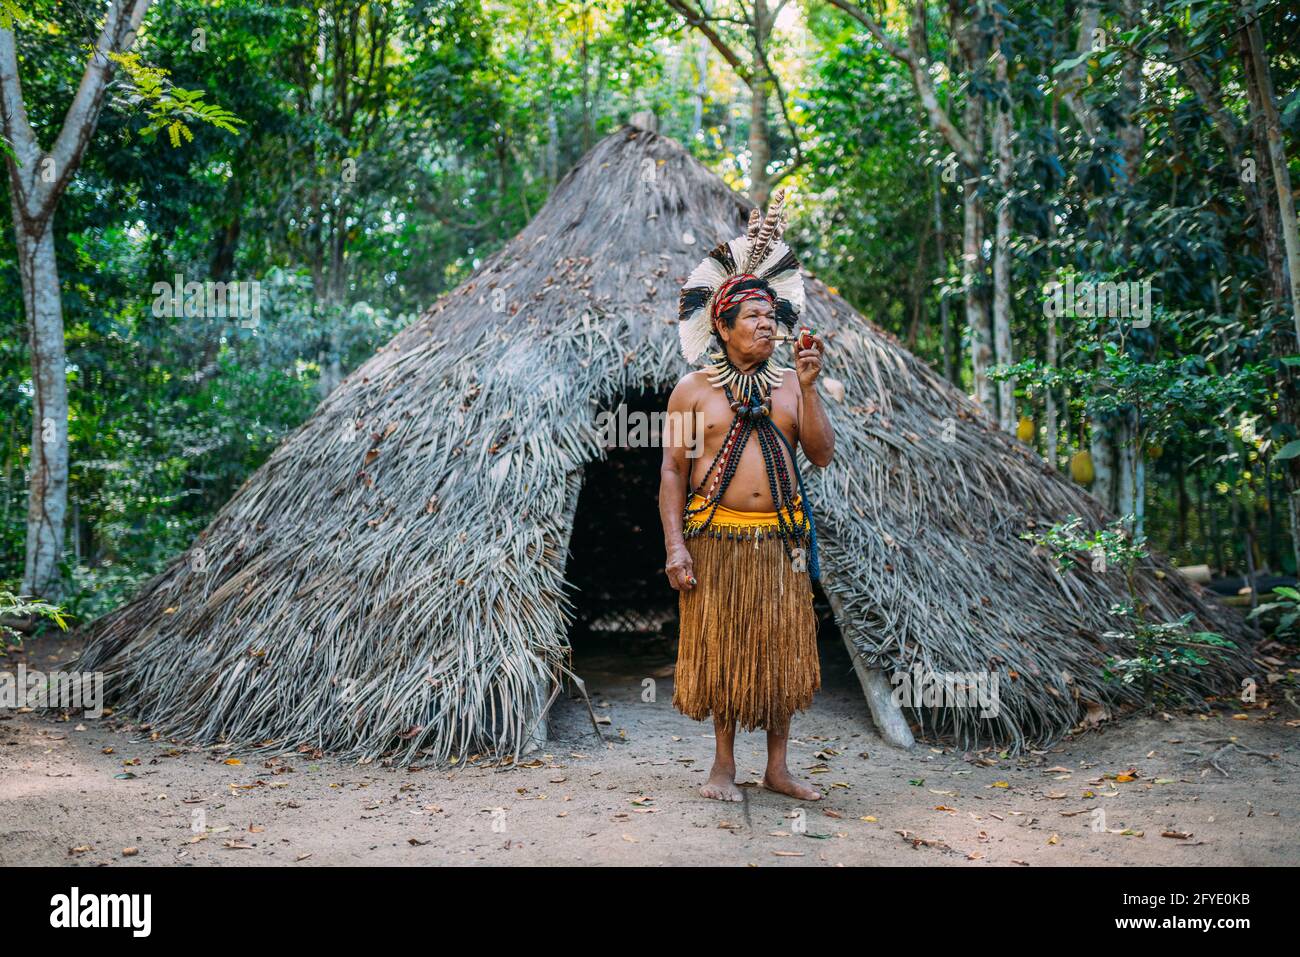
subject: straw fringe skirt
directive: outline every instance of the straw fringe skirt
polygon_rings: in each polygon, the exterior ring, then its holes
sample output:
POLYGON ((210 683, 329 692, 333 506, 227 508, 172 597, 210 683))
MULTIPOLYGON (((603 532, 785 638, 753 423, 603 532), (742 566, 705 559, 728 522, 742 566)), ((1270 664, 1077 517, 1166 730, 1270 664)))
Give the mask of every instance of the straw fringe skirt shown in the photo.
POLYGON ((679 594, 680 636, 673 700, 673 706, 696 721, 711 716, 738 724, 745 730, 777 726, 811 705, 814 692, 821 687, 811 583, 807 571, 797 571, 776 535, 730 539, 707 534, 686 540, 698 585, 679 594))

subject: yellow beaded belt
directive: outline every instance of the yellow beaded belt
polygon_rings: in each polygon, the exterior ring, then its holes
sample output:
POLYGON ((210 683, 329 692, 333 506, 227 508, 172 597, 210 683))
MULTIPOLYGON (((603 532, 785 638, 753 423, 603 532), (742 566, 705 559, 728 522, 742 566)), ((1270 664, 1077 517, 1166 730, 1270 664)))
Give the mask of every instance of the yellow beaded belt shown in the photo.
MULTIPOLYGON (((689 538, 693 532, 697 534, 703 529, 705 534, 712 534, 716 537, 740 538, 765 537, 767 532, 776 533, 780 527, 777 511, 741 511, 718 505, 715 511, 710 507, 695 515, 684 524, 684 531, 689 538), (706 530, 703 525, 711 510, 713 517, 706 530)), ((794 524, 797 532, 807 533, 809 526, 807 519, 799 505, 801 499, 795 498, 794 524)), ((706 505, 706 499, 693 493, 686 504, 687 511, 692 511, 706 505)))

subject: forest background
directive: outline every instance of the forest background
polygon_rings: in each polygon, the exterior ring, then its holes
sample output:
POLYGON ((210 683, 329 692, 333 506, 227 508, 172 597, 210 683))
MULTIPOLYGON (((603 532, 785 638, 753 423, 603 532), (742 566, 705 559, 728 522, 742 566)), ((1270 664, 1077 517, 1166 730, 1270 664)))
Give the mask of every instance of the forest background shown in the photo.
POLYGON ((73 0, 0 0, 0 96, 7 175, 0 185, 11 218, 0 236, 0 581, 2 590, 49 596, 83 621, 110 609, 189 544, 240 484, 343 377, 519 230, 586 149, 641 109, 731 184, 762 203, 777 187, 794 190, 791 238, 809 269, 986 407, 990 415, 1141 530, 1180 564, 1208 564, 1216 575, 1295 574, 1298 549, 1300 257, 1292 173, 1300 147, 1300 4, 1251 0, 859 3, 848 0, 397 0, 385 3, 120 0, 109 9, 73 0), (256 316, 169 308, 176 281, 257 284, 256 316))

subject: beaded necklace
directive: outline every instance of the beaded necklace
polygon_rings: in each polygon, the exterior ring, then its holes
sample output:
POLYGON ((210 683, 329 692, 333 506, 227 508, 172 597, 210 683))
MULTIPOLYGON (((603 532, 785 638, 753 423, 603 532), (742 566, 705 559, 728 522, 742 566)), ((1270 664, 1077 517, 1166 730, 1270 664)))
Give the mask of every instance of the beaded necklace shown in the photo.
POLYGON ((772 405, 771 390, 783 380, 785 369, 771 366, 766 358, 750 373, 740 372, 724 352, 713 353, 713 369, 709 382, 723 391, 734 414, 732 422, 714 458, 693 494, 705 503, 693 509, 687 505, 683 514, 684 524, 707 512, 700 523, 686 532, 686 538, 702 534, 708 529, 734 476, 750 435, 756 433, 777 517, 777 533, 788 556, 793 562, 795 550, 807 536, 810 540, 809 572, 813 582, 820 578, 815 524, 810 501, 805 493, 794 450, 785 436, 771 419, 772 405), (781 447, 788 451, 794 472, 793 484, 781 447), (807 520, 806 528, 794 518, 802 510, 807 520), (798 506, 794 494, 796 485, 799 491, 798 506), (704 495, 706 482, 710 488, 704 495))

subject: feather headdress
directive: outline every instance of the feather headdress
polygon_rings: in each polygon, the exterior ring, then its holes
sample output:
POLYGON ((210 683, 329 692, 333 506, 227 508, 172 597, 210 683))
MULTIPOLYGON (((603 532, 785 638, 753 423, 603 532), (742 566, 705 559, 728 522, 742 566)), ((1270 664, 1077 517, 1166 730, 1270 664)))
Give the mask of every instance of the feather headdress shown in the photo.
POLYGON ((729 278, 743 274, 752 274, 766 281, 776 293, 776 318, 792 330, 805 301, 803 283, 798 261, 789 247, 781 238, 787 225, 785 190, 776 190, 765 216, 758 209, 752 210, 746 234, 720 244, 692 271, 682 288, 679 301, 678 330, 683 356, 692 363, 708 348, 713 331, 712 307, 718 291, 729 278))

